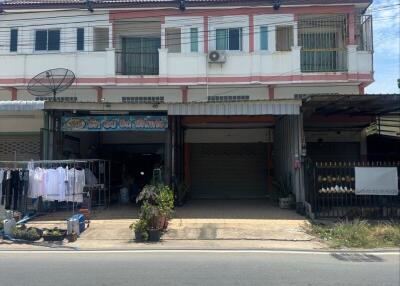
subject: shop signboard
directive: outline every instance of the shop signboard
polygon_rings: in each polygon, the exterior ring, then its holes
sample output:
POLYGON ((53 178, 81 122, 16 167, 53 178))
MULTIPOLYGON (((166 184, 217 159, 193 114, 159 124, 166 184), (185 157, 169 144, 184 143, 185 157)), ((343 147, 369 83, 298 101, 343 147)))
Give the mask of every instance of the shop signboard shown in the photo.
POLYGON ((397 196, 399 192, 398 187, 398 176, 396 167, 355 167, 355 195, 388 195, 397 196))
POLYGON ((107 116, 68 116, 62 117, 61 124, 61 130, 65 132, 81 132, 94 131, 98 132, 103 131, 164 131, 168 126, 168 120, 167 116, 132 116, 128 115, 118 116, 107 116))

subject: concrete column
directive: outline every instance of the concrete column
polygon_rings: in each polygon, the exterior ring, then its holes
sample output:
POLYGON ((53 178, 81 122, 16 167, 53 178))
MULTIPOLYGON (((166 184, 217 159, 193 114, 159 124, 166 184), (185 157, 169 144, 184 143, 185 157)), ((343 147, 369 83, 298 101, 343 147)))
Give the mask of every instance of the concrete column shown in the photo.
POLYGON ((111 49, 115 47, 114 30, 114 22, 112 22, 109 26, 109 41, 108 48, 110 48, 111 49))
POLYGON ((116 73, 116 62, 115 49, 113 48, 110 48, 106 49, 106 72, 107 78, 111 78, 115 77, 116 73))
POLYGON ((275 94, 275 86, 273 85, 268 85, 268 99, 270 100, 274 100, 275 94))
POLYGON ((171 122, 169 119, 169 124, 168 128, 165 133, 165 149, 164 156, 164 178, 166 186, 171 184, 171 157, 172 153, 171 134, 171 122))
POLYGON ((292 48, 292 73, 295 74, 300 74, 301 72, 301 47, 300 47, 296 45, 293 47, 292 48))
POLYGON ((209 47, 209 26, 208 24, 209 18, 208 16, 204 16, 203 23, 203 27, 204 39, 203 44, 204 42, 204 49, 203 47, 204 53, 208 53, 209 47))
POLYGON ((188 101, 188 86, 181 86, 181 90, 182 100, 183 103, 187 103, 188 101))
POLYGON ((160 78, 166 78, 168 75, 168 49, 162 48, 158 50, 159 52, 159 74, 160 78))
POLYGON ((54 150, 55 132, 55 124, 54 111, 52 111, 49 113, 48 133, 49 138, 48 141, 48 151, 47 158, 48 160, 52 160, 54 157, 54 150))
POLYGON ((42 150, 41 159, 46 160, 49 158, 49 115, 47 111, 44 111, 43 121, 44 119, 43 125, 44 127, 42 131, 42 139, 41 137, 42 143, 41 141, 42 146, 42 150))
POLYGON ((362 161, 367 161, 368 159, 367 139, 367 134, 366 129, 364 129, 361 131, 360 144, 360 157, 362 161))
POLYGON ((356 44, 356 40, 355 36, 356 32, 356 15, 355 13, 352 13, 348 14, 348 28, 349 32, 348 39, 348 44, 350 45, 354 45, 356 44))
POLYGON ((11 99, 12 101, 16 101, 17 100, 18 90, 14 87, 8 87, 7 89, 10 91, 11 95, 11 99))
POLYGON ((255 49, 254 48, 254 15, 249 15, 249 52, 252 53, 253 53, 255 49))
POLYGON ((103 101, 103 89, 101 86, 97 86, 93 88, 96 90, 97 98, 97 102, 100 103, 103 101))

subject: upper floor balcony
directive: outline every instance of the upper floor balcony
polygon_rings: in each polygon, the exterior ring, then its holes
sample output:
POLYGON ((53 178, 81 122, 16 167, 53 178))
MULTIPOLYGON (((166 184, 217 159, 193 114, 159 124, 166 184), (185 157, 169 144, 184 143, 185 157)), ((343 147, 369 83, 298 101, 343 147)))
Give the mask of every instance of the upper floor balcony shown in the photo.
POLYGON ((366 80, 366 75, 372 74, 372 21, 370 17, 358 17, 354 20, 349 19, 348 15, 304 15, 297 17, 290 14, 281 14, 278 18, 271 15, 216 17, 166 17, 164 21, 160 18, 132 19, 117 19, 99 26, 87 28, 70 28, 66 31, 56 32, 57 29, 39 29, 31 32, 29 37, 34 43, 30 49, 20 43, 27 35, 18 35, 15 42, 15 32, 10 31, 10 44, 0 53, 0 65, 7 68, 0 68, 0 84, 22 84, 38 73, 50 68, 63 67, 68 68, 75 72, 78 79, 77 84, 108 84, 139 83, 162 84, 247 83, 259 82, 268 83, 337 80, 366 80), (211 51, 217 51, 221 57, 217 60, 210 59, 211 51), (70 43, 64 39, 76 39, 70 43))

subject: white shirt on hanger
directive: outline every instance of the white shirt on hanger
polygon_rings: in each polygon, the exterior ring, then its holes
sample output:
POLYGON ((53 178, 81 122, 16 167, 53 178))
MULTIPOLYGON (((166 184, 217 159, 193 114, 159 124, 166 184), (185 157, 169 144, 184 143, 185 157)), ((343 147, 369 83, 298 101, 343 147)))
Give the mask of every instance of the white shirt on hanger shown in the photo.
POLYGON ((58 167, 57 170, 57 177, 59 196, 59 201, 65 201, 66 199, 67 188, 68 180, 68 174, 66 169, 62 167, 58 167))
POLYGON ((45 171, 44 180, 44 184, 45 194, 43 197, 45 201, 58 201, 60 198, 59 186, 58 179, 58 171, 54 169, 46 169, 45 171))

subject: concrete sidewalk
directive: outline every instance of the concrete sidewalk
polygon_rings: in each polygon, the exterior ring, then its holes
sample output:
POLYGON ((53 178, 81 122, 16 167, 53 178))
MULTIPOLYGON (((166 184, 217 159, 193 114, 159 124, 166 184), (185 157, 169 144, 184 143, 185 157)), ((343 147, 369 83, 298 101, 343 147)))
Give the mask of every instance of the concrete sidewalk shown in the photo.
MULTIPOLYGON (((296 249, 320 249, 326 246, 305 232, 305 227, 309 221, 292 210, 286 210, 280 209, 266 200, 247 200, 236 201, 200 200, 188 202, 184 207, 176 208, 174 219, 170 221, 168 231, 164 234, 160 243, 134 243, 134 233, 129 229, 129 225, 137 220, 137 207, 133 205, 119 205, 104 210, 94 211, 91 216, 90 226, 80 237, 76 242, 72 243, 55 244, 35 243, 33 247, 64 247, 72 249, 138 249, 142 248, 207 249, 240 249, 244 248, 255 249, 275 248, 296 249)), ((28 226, 66 228, 65 218, 69 216, 69 213, 56 212, 38 218, 28 224, 28 226)), ((12 244, 6 242, 0 245, 0 249, 15 247, 32 247, 31 245, 12 244)))
MULTIPOLYGON (((135 243, 133 232, 129 229, 129 225, 136 220, 126 219, 116 219, 112 220, 95 220, 91 221, 89 228, 82 233, 79 239, 75 242, 52 243, 38 242, 30 244, 13 243, 9 241, 0 242, 0 250, 19 249, 23 250, 32 249, 55 249, 88 250, 137 249, 272 249, 324 249, 326 246, 304 232, 304 227, 308 222, 304 220, 252 220, 246 219, 242 220, 236 219, 175 219, 170 222, 168 230, 163 236, 161 243, 135 243)), ((59 221, 31 222, 29 226, 44 227, 50 227, 57 226, 65 229, 65 223, 59 221)))

